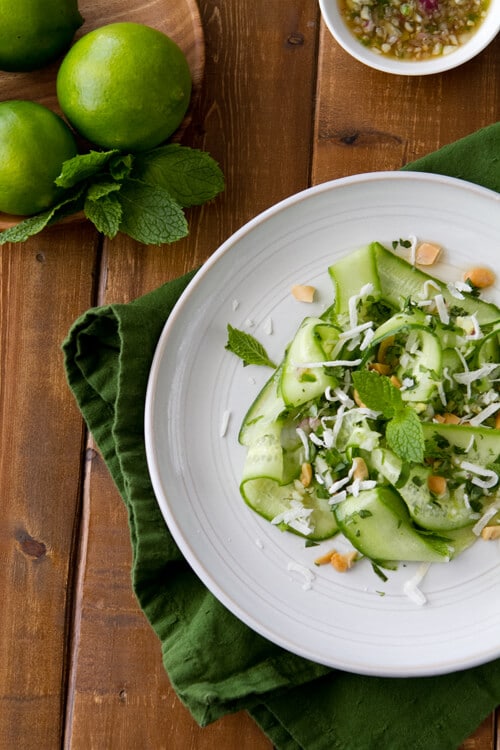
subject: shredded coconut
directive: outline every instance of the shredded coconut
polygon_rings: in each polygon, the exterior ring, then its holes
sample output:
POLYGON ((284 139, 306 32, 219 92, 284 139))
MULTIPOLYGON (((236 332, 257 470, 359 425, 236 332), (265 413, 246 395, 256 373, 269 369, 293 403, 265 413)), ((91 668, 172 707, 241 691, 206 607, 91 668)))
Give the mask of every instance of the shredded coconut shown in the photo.
POLYGON ((231 413, 228 409, 223 412, 219 433, 220 437, 224 437, 226 435, 230 419, 231 413))
POLYGON ((496 402, 491 404, 484 409, 469 420, 469 423, 473 426, 478 426, 487 419, 494 414, 500 409, 500 403, 496 402))
POLYGON ((494 507, 490 507, 488 511, 486 511, 483 515, 472 528, 473 533, 477 536, 480 536, 483 529, 493 517, 497 513, 498 509, 494 507))
POLYGON ((362 360, 360 358, 355 360, 334 360, 318 362, 300 363, 301 364, 293 363, 295 367, 304 368, 334 367, 356 367, 361 364, 362 360))
POLYGON ((293 572, 299 573, 305 579, 302 585, 302 590, 309 590, 315 577, 313 573, 308 568, 293 561, 289 561, 287 565, 287 570, 293 572))
POLYGON ((434 298, 436 304, 436 308, 441 322, 445 325, 449 324, 450 320, 446 303, 442 294, 437 294, 434 298))
POLYGON ((430 563, 422 563, 417 569, 416 573, 404 583, 403 588, 404 593, 415 603, 420 606, 423 606, 427 601, 425 594, 420 590, 419 585, 422 581, 430 568, 430 563))
POLYGON ((263 325, 263 329, 264 331, 267 335, 272 335, 273 331, 273 323, 272 319, 269 317, 264 321, 263 325))

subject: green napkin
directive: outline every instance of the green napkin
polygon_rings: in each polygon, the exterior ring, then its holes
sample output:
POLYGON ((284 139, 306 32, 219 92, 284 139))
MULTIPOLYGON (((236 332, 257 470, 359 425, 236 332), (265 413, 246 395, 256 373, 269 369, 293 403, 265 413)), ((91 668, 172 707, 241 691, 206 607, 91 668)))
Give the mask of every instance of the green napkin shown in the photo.
MULTIPOLYGON (((332 670, 302 659, 266 641, 234 617, 207 591, 180 554, 161 516, 151 487, 146 463, 143 430, 144 399, 151 362, 163 325, 179 296, 192 277, 192 273, 128 304, 114 304, 89 310, 74 323, 63 346, 68 381, 89 428, 92 433, 127 508, 133 552, 132 587, 147 618, 161 641, 164 665, 175 690, 200 725, 205 725, 228 713, 246 708, 279 750, 407 750, 454 750, 500 702, 500 661, 451 675, 427 678, 397 679, 365 677, 332 670)), ((415 162, 406 169, 440 173, 465 178, 500 192, 500 123, 494 124, 415 162)))

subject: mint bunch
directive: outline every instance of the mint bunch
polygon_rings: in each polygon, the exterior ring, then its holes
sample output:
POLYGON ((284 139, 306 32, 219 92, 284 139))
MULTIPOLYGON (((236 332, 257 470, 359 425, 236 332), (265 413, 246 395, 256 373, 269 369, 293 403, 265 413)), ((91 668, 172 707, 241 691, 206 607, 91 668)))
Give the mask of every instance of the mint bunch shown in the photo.
POLYGON ((48 210, 20 221, 17 225, 0 232, 0 244, 7 242, 22 242, 65 217, 83 210, 85 217, 91 221, 100 232, 111 239, 120 231, 145 244, 159 244, 175 242, 188 234, 188 225, 183 208, 200 205, 212 199, 224 189, 224 177, 217 163, 207 152, 175 144, 168 144, 143 153, 127 154, 114 150, 104 152, 92 151, 64 162, 61 173, 55 182, 61 189, 61 196, 57 204, 48 210))
POLYGON ((389 378, 367 369, 352 373, 353 383, 361 400, 368 408, 381 413, 384 419, 388 420, 386 427, 386 440, 389 447, 402 459, 409 462, 422 463, 424 458, 424 439, 422 426, 417 414, 411 406, 405 404, 399 389, 391 383, 389 378))

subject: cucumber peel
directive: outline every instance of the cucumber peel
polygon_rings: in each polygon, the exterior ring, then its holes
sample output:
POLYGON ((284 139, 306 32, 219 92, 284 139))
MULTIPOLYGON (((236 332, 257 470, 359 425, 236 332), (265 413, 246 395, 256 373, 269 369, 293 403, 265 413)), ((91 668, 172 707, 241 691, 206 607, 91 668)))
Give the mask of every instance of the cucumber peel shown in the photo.
POLYGON ((239 442, 248 449, 239 491, 250 508, 280 528, 319 542, 341 532, 361 554, 381 564, 401 561, 448 562, 477 540, 475 528, 485 513, 496 523, 495 509, 500 508, 500 430, 494 426, 500 408, 498 381, 500 374, 500 309, 467 292, 459 302, 445 282, 430 276, 375 241, 327 268, 333 287, 333 302, 321 317, 306 316, 290 343, 281 362, 246 413, 239 434, 239 442), (366 407, 354 385, 365 395, 366 407))

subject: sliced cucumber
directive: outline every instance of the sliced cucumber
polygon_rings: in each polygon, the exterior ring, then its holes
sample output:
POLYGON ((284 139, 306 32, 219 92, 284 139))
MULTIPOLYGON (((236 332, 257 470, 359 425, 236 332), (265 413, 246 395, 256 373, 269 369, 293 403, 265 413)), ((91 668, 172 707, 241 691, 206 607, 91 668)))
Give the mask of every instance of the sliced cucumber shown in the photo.
MULTIPOLYGON (((410 297, 416 300, 420 297, 425 282, 431 280, 438 285, 445 300, 450 306, 455 306, 458 302, 451 294, 445 284, 412 265, 377 242, 369 245, 374 256, 374 262, 377 268, 381 295, 399 309, 404 300, 410 297)), ((475 314, 479 323, 483 325, 500 320, 500 309, 496 305, 467 295, 460 303, 460 307, 470 314, 475 314)))
MULTIPOLYGON (((464 493, 464 486, 448 489, 442 497, 435 497, 428 488, 428 478, 432 472, 429 466, 413 466, 405 483, 398 485, 398 490, 407 505, 410 514, 416 523, 426 529, 438 531, 445 531, 457 529, 473 524, 478 516, 471 507, 464 493)), ((425 442, 437 439, 446 451, 449 444, 451 454, 454 450, 458 461, 463 454, 463 460, 476 465, 485 467, 496 462, 500 454, 500 431, 486 428, 460 425, 432 424, 422 423, 425 442)), ((490 502, 494 501, 495 496, 490 496, 490 502)))
POLYGON ((328 355, 323 346, 323 341, 328 340, 330 349, 333 340, 338 338, 338 330, 333 326, 329 326, 319 318, 309 317, 304 320, 287 350, 282 367, 279 385, 279 392, 284 402, 287 407, 297 407, 322 395, 328 386, 334 386, 338 383, 333 376, 327 375, 323 365, 309 366, 313 364, 328 361, 328 355), (326 334, 327 328, 331 334, 328 339, 326 334))
POLYGON ((385 429, 384 403, 380 420, 359 405, 349 367, 340 368, 338 382, 327 363, 339 359, 357 359, 363 368, 372 366, 385 376, 395 374, 402 383, 401 397, 412 404, 420 419, 425 419, 450 390, 449 408, 452 412, 454 385, 457 381, 456 414, 462 415, 476 395, 485 404, 494 402, 497 377, 484 368, 484 385, 476 380, 465 395, 458 373, 500 360, 500 308, 469 295, 458 303, 444 283, 414 267, 376 242, 330 266, 329 270, 335 290, 335 303, 320 317, 306 317, 291 342, 280 365, 261 390, 243 420, 238 440, 248 448, 240 489, 247 505, 280 528, 316 541, 329 538, 340 529, 362 554, 386 566, 398 561, 445 562, 459 554, 477 539, 472 529, 479 516, 500 498, 495 470, 500 461, 500 429, 421 422, 426 448, 426 462, 417 465, 403 458, 410 454, 391 442, 391 435, 385 429), (439 299, 430 318, 426 309, 407 303, 421 300, 428 280, 439 287, 424 294, 428 297, 441 293, 449 307, 450 325, 442 322, 444 316, 439 299), (377 481, 375 489, 362 491, 360 482, 350 484, 353 458, 363 458, 368 468, 368 481, 377 481), (335 483, 350 495, 332 508, 319 485, 320 480, 333 492, 335 483), (441 497, 429 491, 429 474, 440 474, 440 468, 447 481, 441 497), (318 480, 306 487, 298 480, 305 460, 311 461, 318 480), (479 322, 483 336, 478 340, 470 334, 479 322), (367 324, 353 330, 354 321, 367 324))
POLYGON ((495 329, 489 334, 484 337, 479 346, 477 352, 477 363, 479 367, 487 363, 500 363, 500 331, 496 326, 495 329))
POLYGON ((466 505, 463 491, 449 491, 442 497, 436 498, 431 492, 428 485, 428 479, 432 472, 429 467, 416 465, 411 468, 406 482, 399 486, 398 490, 405 503, 414 522, 424 529, 442 532, 461 528, 473 523, 477 516, 471 508, 466 505))
POLYGON ((452 551, 451 555, 452 560, 457 557, 466 549, 473 545, 477 541, 478 537, 472 530, 471 525, 463 528, 445 532, 443 536, 449 544, 452 551))
POLYGON ((278 391, 278 387, 280 378, 280 368, 277 369, 264 385, 248 410, 241 425, 238 437, 240 444, 248 446, 260 435, 265 433, 266 429, 265 425, 270 425, 279 420, 280 416, 286 407, 278 391))
MULTIPOLYGON (((265 478, 260 478, 243 482, 241 486, 241 492, 246 502, 252 509, 265 518, 270 521, 290 510, 292 501, 298 497, 294 484, 280 485, 273 481, 265 478)), ((326 499, 319 498, 312 492, 305 491, 300 494, 300 501, 305 509, 312 509, 312 513, 308 517, 307 521, 311 531, 306 534, 284 522, 277 524, 282 530, 291 531, 314 541, 320 541, 331 537, 337 533, 338 526, 331 508, 326 499)))
POLYGON ((424 438, 427 442, 436 435, 447 440, 449 444, 466 453, 464 457, 469 462, 484 466, 495 463, 500 458, 500 430, 479 426, 427 423, 422 423, 424 438))
POLYGON ((428 402, 432 397, 442 374, 442 351, 439 340, 436 335, 427 329, 424 322, 425 317, 418 309, 410 313, 398 313, 377 328, 370 346, 370 352, 374 351, 380 344, 384 340, 402 333, 408 334, 411 330, 418 338, 419 346, 413 354, 406 352, 407 363, 402 356, 400 363, 396 368, 394 373, 402 384, 406 378, 413 381, 413 385, 400 391, 404 400, 414 402, 428 402))
POLYGON ((389 484, 396 485, 400 477, 403 466, 403 460, 390 450, 386 448, 375 448, 370 454, 368 460, 373 469, 383 476, 389 484))
POLYGON ((277 422, 266 425, 266 429, 259 436, 255 437, 248 446, 242 477, 243 481, 260 477, 269 478, 282 484, 284 471, 283 451, 281 443, 281 425, 277 422))
POLYGON ((412 525, 408 511, 398 494, 389 487, 378 487, 372 490, 363 491, 356 497, 351 497, 335 506, 335 516, 340 530, 361 553, 375 561, 402 561, 447 562, 451 554, 450 546, 443 540, 419 533, 412 525))
POLYGON ((349 300, 353 295, 357 295, 362 287, 367 284, 372 284, 374 288, 373 297, 380 297, 380 286, 374 254, 369 244, 341 259, 329 267, 328 271, 334 287, 335 300, 333 309, 336 315, 343 315, 349 313, 349 300))
POLYGON ((428 330, 428 326, 426 323, 426 315, 419 309, 414 309, 410 312, 399 312, 389 318, 374 330, 374 337, 370 343, 372 349, 380 344, 380 342, 390 336, 394 336, 403 331, 408 331, 414 329, 420 329, 428 330))

